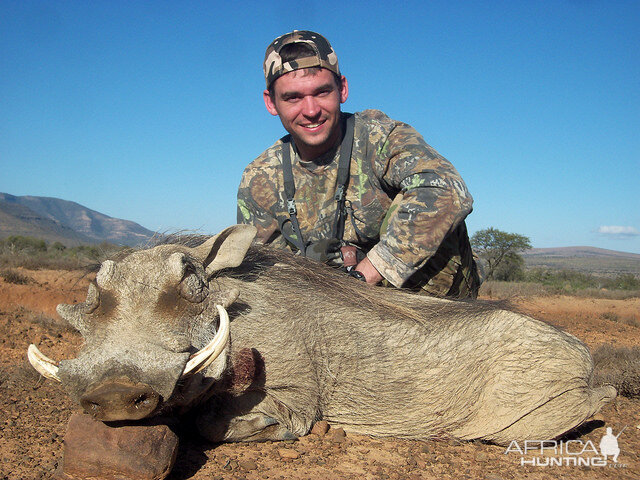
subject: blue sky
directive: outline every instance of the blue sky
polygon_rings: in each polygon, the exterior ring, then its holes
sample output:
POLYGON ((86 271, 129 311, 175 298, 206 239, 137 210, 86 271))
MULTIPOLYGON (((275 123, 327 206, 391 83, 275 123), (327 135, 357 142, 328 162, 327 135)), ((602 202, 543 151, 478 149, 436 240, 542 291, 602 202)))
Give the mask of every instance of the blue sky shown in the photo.
POLYGON ((349 2, 49 1, 0 1, 0 191, 18 195, 50 196, 74 201, 110 216, 132 220, 156 231, 189 229, 211 234, 236 221, 236 190, 244 167, 284 133, 279 120, 266 112, 262 99, 264 84, 261 67, 266 46, 278 35, 298 28, 319 31, 332 42, 351 90, 345 111, 376 108, 415 127, 434 148, 451 161, 462 174, 476 202, 467 222, 471 233, 489 226, 529 236, 536 247, 589 245, 640 254, 640 1, 495 1, 349 2))

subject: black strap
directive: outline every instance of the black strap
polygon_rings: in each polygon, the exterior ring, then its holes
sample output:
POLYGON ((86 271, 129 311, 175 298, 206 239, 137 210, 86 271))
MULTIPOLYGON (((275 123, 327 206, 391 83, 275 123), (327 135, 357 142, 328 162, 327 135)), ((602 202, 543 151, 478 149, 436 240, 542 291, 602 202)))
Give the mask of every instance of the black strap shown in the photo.
POLYGON ((346 189, 349 181, 350 163, 354 137, 354 127, 355 117, 352 115, 347 118, 344 138, 341 145, 338 169, 336 192, 334 198, 337 204, 336 213, 333 230, 333 237, 342 240, 344 233, 346 211, 345 207, 346 189))
POLYGON ((291 137, 288 135, 283 139, 282 150, 282 157, 284 184, 285 193, 287 200, 287 208, 290 219, 282 219, 279 223, 280 230, 285 239, 298 248, 302 255, 306 257, 306 249, 297 218, 297 210, 294 199, 295 191, 295 184, 292 171, 290 152, 291 137), (287 234, 284 229, 284 225, 287 221, 291 222, 295 238, 287 234))
MULTIPOLYGON (((289 219, 282 219, 279 223, 280 230, 286 240, 298 248, 303 256, 306 256, 306 245, 303 239, 297 216, 297 210, 294 197, 295 193, 295 184, 292 169, 290 151, 291 136, 283 137, 282 152, 282 159, 285 195, 287 199, 287 208, 289 215, 289 219), (287 234, 283 228, 287 221, 291 222, 295 238, 287 234)), ((333 230, 333 237, 341 240, 344 234, 344 228, 346 212, 345 205, 346 190, 349 178, 350 163, 353 144, 355 116, 350 114, 346 120, 345 132, 341 146, 340 151, 335 199, 337 204, 336 215, 333 230)))

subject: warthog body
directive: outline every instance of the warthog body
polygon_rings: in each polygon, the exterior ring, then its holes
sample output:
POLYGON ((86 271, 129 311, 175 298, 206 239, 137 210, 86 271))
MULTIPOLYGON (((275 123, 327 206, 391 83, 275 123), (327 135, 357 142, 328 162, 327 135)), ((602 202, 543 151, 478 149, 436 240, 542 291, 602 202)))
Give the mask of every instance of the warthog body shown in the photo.
POLYGON ((593 366, 589 351, 578 339, 530 317, 473 303, 453 302, 367 285, 314 263, 263 247, 249 247, 254 234, 252 227, 240 226, 228 229, 196 249, 171 244, 133 253, 119 262, 104 262, 85 304, 59 307, 59 312, 81 331, 86 342, 77 359, 62 361, 49 376, 56 376, 86 411, 103 420, 138 419, 177 409, 198 409, 200 432, 213 441, 284 439, 304 435, 319 418, 355 433, 421 439, 437 436, 508 444, 513 440, 555 438, 582 423, 616 395, 614 387, 592 388, 589 384, 593 366), (230 341, 219 356, 199 373, 182 374, 191 353, 209 343, 219 324, 217 304, 227 308, 230 318, 230 341))

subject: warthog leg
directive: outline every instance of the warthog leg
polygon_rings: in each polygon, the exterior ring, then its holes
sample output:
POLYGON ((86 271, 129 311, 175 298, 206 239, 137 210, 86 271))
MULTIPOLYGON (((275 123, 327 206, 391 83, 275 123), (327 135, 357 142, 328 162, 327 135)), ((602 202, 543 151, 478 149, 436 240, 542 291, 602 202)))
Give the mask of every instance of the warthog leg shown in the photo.
POLYGON ((263 441, 292 440, 298 438, 285 427, 279 424, 277 420, 273 418, 260 413, 250 413, 242 416, 234 416, 230 415, 205 418, 201 417, 198 425, 199 433, 211 441, 216 442, 263 441))
POLYGON ((512 440, 537 439, 550 439, 558 437, 580 424, 600 410, 603 405, 615 398, 616 392, 614 387, 608 385, 593 389, 586 386, 569 390, 551 399, 546 403, 533 410, 505 429, 499 432, 485 436, 481 439, 507 446, 512 440))

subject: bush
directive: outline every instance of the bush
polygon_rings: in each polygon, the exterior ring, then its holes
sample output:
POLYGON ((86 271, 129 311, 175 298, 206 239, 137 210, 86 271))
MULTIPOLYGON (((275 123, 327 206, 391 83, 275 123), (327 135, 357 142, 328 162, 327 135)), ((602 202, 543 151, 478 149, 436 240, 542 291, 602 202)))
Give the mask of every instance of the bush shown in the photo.
POLYGON ((56 241, 51 247, 52 250, 56 251, 60 251, 60 252, 66 249, 67 247, 61 243, 56 241))
POLYGON ((2 277, 5 282, 15 284, 24 285, 33 282, 31 278, 13 270, 10 269, 0 272, 0 277, 2 277))
POLYGON ((640 347, 624 348, 617 348, 609 344, 602 346, 593 352, 594 366, 594 384, 597 386, 606 384, 610 384, 617 388, 619 394, 628 397, 636 397, 640 396, 640 347))
POLYGON ((606 279, 605 283, 604 288, 619 290, 636 290, 640 289, 640 279, 636 278, 633 274, 622 274, 613 279, 606 279))
POLYGON ((577 294, 588 291, 607 290, 626 291, 630 293, 630 296, 637 296, 637 291, 640 290, 640 279, 636 278, 633 274, 621 274, 614 278, 603 277, 569 270, 556 270, 541 268, 535 268, 525 272, 524 277, 525 281, 544 285, 550 291, 556 293, 566 293, 577 294))
POLYGON ((488 297, 494 299, 513 299, 517 297, 524 297, 545 296, 551 293, 542 285, 538 283, 526 282, 510 282, 489 280, 482 283, 479 293, 479 295, 488 297))
POLYGON ((21 252, 47 252, 47 246, 45 240, 24 236, 14 235, 0 241, 0 245, 3 251, 7 250, 12 253, 21 252))
POLYGON ((9 268, 23 267, 28 269, 35 270, 46 268, 51 269, 72 270, 85 268, 89 265, 95 264, 121 250, 125 248, 106 243, 98 245, 84 245, 68 248, 58 241, 49 246, 44 240, 31 237, 17 236, 12 236, 0 241, 0 267, 9 268))
POLYGON ((539 283, 560 291, 573 291, 588 288, 602 288, 597 278, 591 275, 567 270, 534 269, 526 272, 525 277, 528 281, 539 283))

